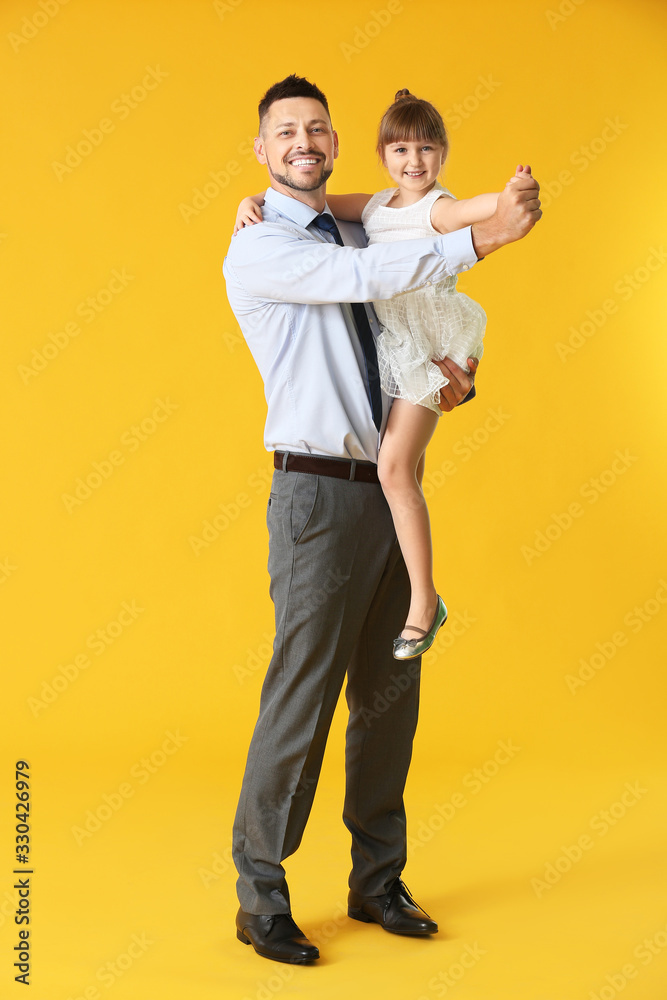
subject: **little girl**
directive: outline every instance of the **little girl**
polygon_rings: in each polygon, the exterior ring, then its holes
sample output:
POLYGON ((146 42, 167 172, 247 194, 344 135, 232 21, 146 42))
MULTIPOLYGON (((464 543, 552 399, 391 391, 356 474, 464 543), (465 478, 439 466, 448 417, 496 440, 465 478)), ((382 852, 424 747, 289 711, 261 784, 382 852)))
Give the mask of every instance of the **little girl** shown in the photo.
MULTIPOLYGON (((389 505, 411 583, 411 601, 405 628, 393 644, 396 659, 413 659, 429 649, 447 616, 446 608, 433 583, 431 534, 428 512, 421 487, 425 452, 440 417, 440 391, 449 381, 431 359, 449 357, 468 372, 467 358, 481 358, 486 317, 483 309, 466 295, 457 291, 455 275, 431 285, 373 303, 382 328, 376 344, 382 389, 394 398, 379 454, 378 475, 389 505)), ((448 152, 448 140, 443 119, 433 105, 415 97, 406 89, 400 91, 380 122, 376 152, 397 186, 373 194, 327 195, 327 205, 337 219, 363 223, 369 243, 429 237, 457 230, 494 215, 499 194, 485 194, 459 201, 437 181, 448 152)), ((261 220, 262 194, 241 201, 234 231, 261 220)))

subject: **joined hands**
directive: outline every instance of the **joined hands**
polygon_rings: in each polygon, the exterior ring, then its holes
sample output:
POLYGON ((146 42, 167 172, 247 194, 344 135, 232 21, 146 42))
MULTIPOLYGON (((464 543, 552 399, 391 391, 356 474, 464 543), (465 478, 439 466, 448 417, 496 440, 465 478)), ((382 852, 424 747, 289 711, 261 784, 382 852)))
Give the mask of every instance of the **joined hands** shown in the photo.
POLYGON ((507 183, 503 191, 499 194, 496 211, 490 218, 473 224, 472 231, 473 244, 478 257, 481 258, 509 243, 519 240, 526 236, 542 216, 539 198, 539 184, 533 176, 529 165, 523 166, 519 164, 514 175, 507 183))

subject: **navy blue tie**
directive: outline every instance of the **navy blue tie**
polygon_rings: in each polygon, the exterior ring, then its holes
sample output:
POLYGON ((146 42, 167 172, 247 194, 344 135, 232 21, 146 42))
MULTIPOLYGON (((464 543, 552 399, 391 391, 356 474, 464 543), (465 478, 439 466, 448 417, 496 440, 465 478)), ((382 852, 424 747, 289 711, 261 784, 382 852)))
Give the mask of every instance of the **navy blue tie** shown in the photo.
MULTIPOLYGON (((382 400, 376 349, 374 340, 364 305, 360 303, 350 303, 357 332, 364 356, 368 394, 375 426, 380 431, 382 417, 382 400)), ((338 228, 332 216, 323 212, 315 217, 310 224, 333 235, 336 242, 340 247, 344 245, 338 228)))

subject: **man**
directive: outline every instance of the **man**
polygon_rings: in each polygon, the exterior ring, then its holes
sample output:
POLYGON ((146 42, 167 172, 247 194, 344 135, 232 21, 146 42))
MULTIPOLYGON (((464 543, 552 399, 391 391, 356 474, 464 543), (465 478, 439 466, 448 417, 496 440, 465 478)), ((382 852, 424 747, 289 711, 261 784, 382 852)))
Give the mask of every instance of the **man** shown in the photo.
MULTIPOLYGON (((262 690, 259 715, 251 742, 233 830, 233 854, 238 873, 237 937, 265 958, 304 963, 320 957, 294 921, 282 861, 297 850, 310 812, 332 716, 347 673, 346 789, 343 818, 353 840, 348 915, 398 934, 428 935, 438 927, 410 896, 400 877, 406 861, 406 823, 403 796, 418 715, 420 658, 399 666, 392 655, 393 639, 402 629, 410 597, 409 580, 377 473, 377 457, 391 402, 380 390, 373 339, 379 328, 370 301, 389 297, 472 267, 478 259, 525 235, 540 217, 537 181, 515 177, 499 197, 496 215, 490 220, 432 240, 410 240, 367 247, 361 226, 335 222, 326 205, 326 185, 339 150, 325 95, 309 81, 292 75, 270 88, 259 105, 260 127, 254 153, 270 174, 261 224, 241 230, 232 240, 223 268, 229 301, 264 380, 268 407, 264 444, 274 455, 275 469, 268 507, 270 593, 275 606, 276 639, 262 690), (399 692, 383 712, 371 711, 377 695, 390 689, 399 692)), ((475 359, 469 359, 470 374, 446 358, 438 363, 450 382, 441 393, 441 410, 448 411, 474 394, 475 359)))

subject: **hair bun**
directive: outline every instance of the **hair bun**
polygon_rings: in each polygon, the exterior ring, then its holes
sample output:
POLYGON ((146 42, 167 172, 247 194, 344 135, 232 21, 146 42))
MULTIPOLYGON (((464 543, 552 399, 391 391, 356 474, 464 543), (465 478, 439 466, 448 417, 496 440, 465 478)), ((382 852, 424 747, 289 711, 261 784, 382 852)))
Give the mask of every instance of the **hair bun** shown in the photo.
POLYGON ((395 96, 395 102, 399 101, 405 98, 413 98, 413 96, 407 88, 405 88, 398 91, 395 96))

